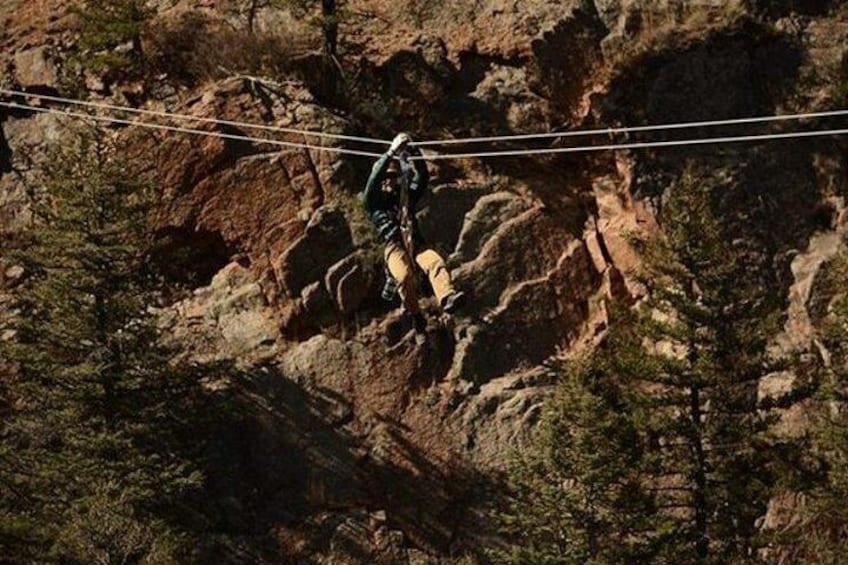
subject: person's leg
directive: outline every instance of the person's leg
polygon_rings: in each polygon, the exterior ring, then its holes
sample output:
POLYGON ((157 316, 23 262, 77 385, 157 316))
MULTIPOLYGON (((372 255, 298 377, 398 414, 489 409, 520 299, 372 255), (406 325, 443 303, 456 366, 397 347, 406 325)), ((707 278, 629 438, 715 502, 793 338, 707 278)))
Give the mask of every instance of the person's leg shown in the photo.
POLYGON ((404 306, 407 312, 414 314, 419 311, 413 268, 406 252, 401 246, 395 243, 389 243, 385 250, 385 261, 391 275, 397 280, 399 293, 404 306))
POLYGON ((416 262, 427 275, 437 300, 440 305, 444 303, 444 299, 448 296, 452 294, 454 290, 449 272, 444 261, 438 253, 431 249, 426 249, 416 255, 416 262))

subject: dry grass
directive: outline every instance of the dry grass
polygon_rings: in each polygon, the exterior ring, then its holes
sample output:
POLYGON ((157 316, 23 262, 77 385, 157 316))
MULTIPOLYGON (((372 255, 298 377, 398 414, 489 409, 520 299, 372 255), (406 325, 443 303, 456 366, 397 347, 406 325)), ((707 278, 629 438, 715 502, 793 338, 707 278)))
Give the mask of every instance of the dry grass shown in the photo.
POLYGON ((289 30, 283 30, 273 33, 263 32, 251 33, 245 30, 237 30, 194 14, 188 13, 175 23, 151 31, 147 36, 149 64, 156 73, 167 73, 170 79, 191 85, 237 73, 274 77, 287 76, 290 72, 290 66, 293 58, 309 49, 309 39, 300 33, 289 30))
POLYGON ((632 33, 609 62, 615 67, 627 65, 647 53, 655 53, 680 46, 703 37, 713 32, 735 27, 748 17, 743 0, 727 0, 716 2, 706 0, 698 2, 660 3, 650 0, 641 0, 632 13, 632 17, 627 23, 627 31, 632 33))

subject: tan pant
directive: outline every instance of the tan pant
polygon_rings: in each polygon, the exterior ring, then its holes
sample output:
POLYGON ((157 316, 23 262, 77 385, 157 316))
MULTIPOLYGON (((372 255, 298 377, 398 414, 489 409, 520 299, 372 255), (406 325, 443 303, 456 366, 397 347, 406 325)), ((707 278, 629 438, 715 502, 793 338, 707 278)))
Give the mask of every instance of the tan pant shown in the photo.
MULTIPOLYGON (((418 312, 418 297, 415 286, 414 268, 404 248, 396 243, 389 243, 385 250, 385 259, 389 272, 398 282, 401 299, 407 312, 418 312)), ((425 249, 415 255, 415 262, 427 275, 437 300, 441 305, 442 299, 453 292, 453 288, 450 275, 443 259, 433 249, 425 249)))

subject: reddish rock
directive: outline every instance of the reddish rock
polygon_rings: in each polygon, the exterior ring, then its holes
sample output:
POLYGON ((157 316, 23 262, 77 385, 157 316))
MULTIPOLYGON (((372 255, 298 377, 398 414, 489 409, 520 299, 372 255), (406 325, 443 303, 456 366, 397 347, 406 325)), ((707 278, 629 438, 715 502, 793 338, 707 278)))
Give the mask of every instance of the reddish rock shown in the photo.
MULTIPOLYGON (((158 168, 158 177, 164 198, 157 222, 162 227, 186 227, 219 233, 231 247, 246 254, 256 271, 270 270, 272 260, 278 257, 303 235, 309 215, 331 194, 340 190, 345 180, 336 155, 322 152, 283 150, 277 147, 216 138, 187 137, 168 134, 153 156, 158 168)), ((195 98, 178 111, 194 115, 306 129, 313 128, 310 124, 321 123, 324 131, 344 131, 345 123, 317 104, 303 88, 293 84, 266 101, 254 95, 246 80, 231 79, 205 88, 204 95, 195 98)), ((147 135, 134 137, 136 151, 147 153, 151 147, 147 135)), ((230 126, 219 130, 240 135, 261 135, 255 131, 234 131, 230 126)), ((349 253, 349 249, 331 259, 327 266, 349 253)), ((317 273, 314 281, 324 273, 317 273)))
POLYGON ((460 264, 473 260, 480 252, 483 246, 497 231, 499 227, 507 221, 515 217, 525 210, 526 206, 517 195, 503 190, 492 194, 488 194, 479 198, 472 209, 465 216, 456 247, 450 258, 451 264, 460 264))
POLYGON ((16 53, 14 57, 15 77, 20 86, 27 88, 58 88, 58 74, 48 47, 41 46, 29 50, 16 53))
POLYGON ((304 287, 317 280, 322 279, 329 268, 336 262, 342 259, 353 250, 352 235, 344 214, 340 209, 322 207, 317 210, 307 225, 305 233, 284 250, 275 266, 279 283, 289 297, 296 297, 304 287))
POLYGON ((332 297, 339 311, 344 315, 349 315, 355 312, 366 298, 371 288, 371 278, 364 264, 364 255, 358 252, 343 259, 328 269, 325 278, 325 287, 332 297))
MULTIPOLYGON (((502 467, 509 451, 526 440, 557 377, 543 366, 550 360, 590 350, 606 328, 605 300, 643 293, 634 280, 642 258, 629 242, 632 235, 657 236, 661 231, 648 206, 634 194, 636 172, 651 174, 653 165, 642 153, 592 159, 536 159, 432 164, 434 190, 421 220, 435 243, 453 255, 457 284, 470 294, 468 309, 455 317, 456 334, 431 322, 426 345, 402 338, 410 325, 399 313, 372 308, 363 294, 370 285, 370 258, 378 250, 366 238, 356 239, 365 248, 354 249, 347 220, 335 204, 363 184, 368 160, 224 139, 125 129, 120 130, 144 163, 153 165, 162 198, 155 226, 185 234, 212 234, 226 253, 242 256, 242 266, 229 264, 193 296, 162 313, 163 328, 201 359, 233 359, 245 366, 272 365, 280 371, 258 370, 243 392, 256 401, 257 432, 246 438, 259 459, 263 480, 285 478, 268 507, 283 516, 293 495, 303 500, 303 513, 292 520, 310 542, 297 541, 298 558, 337 562, 422 562, 460 553, 478 535, 462 510, 479 499, 464 480, 469 459, 479 473, 502 467), (339 312, 347 316, 367 306, 365 327, 338 340, 339 312), (280 435, 298 448, 299 458, 277 449, 280 435), (399 339, 386 345, 387 327, 401 328, 399 339)), ((522 3, 446 1, 436 10, 398 0, 353 0, 352 9, 377 16, 342 22, 344 51, 362 58, 348 80, 367 75, 363 98, 338 100, 336 67, 318 54, 297 58, 321 101, 295 79, 277 84, 237 77, 192 88, 169 83, 154 92, 170 98, 167 109, 141 83, 114 86, 138 104, 201 116, 339 133, 352 129, 340 109, 352 102, 368 136, 389 136, 388 127, 410 127, 431 138, 546 130, 599 122, 650 102, 633 96, 587 117, 586 105, 609 87, 607 61, 601 61, 598 22, 575 1, 528 0, 522 3)), ((2 62, 17 60, 18 81, 33 86, 55 88, 50 49, 60 51, 51 20, 65 2, 50 0, 0 0, 5 7, 2 62)), ((15 171, 0 178, 0 219, 4 230, 18 230, 29 222, 31 187, 38 187, 45 139, 54 139, 62 120, 50 116, 18 117, 2 123, 15 171)), ((825 233, 793 266, 787 343, 805 342, 816 332, 805 310, 815 272, 831 252, 834 235, 825 233)), ((813 50, 799 76, 822 77, 844 57, 844 23, 810 20, 801 32, 813 50)), ((633 1, 594 1, 601 21, 616 35, 640 32, 629 14, 639 9, 633 1)), ((153 1, 164 19, 193 10, 222 19, 219 1, 153 1)), ((300 142, 304 136, 186 122, 191 127, 238 135, 259 135, 300 142)), ((819 181, 822 194, 840 194, 845 171, 835 170, 819 181)), ((791 374, 763 381, 762 398, 786 392, 791 374)), ((826 107, 833 85, 822 84, 798 95, 826 107)), ((258 17, 259 29, 271 29, 268 9, 258 17)), ((783 420, 797 431, 802 413, 783 420)))

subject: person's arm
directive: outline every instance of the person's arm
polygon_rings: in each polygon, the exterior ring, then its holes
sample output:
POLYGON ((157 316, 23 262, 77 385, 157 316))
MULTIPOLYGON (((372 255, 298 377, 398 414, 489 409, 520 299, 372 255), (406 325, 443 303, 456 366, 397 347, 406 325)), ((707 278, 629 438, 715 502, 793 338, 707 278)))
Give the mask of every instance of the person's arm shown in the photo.
POLYGON ((372 168, 365 190, 362 195, 362 202, 365 210, 381 238, 386 242, 394 241, 400 243, 400 228, 389 212, 381 207, 381 185, 385 177, 388 166, 395 155, 390 151, 379 158, 372 168))
POLYGON ((373 167, 365 188, 362 198, 365 209, 371 214, 375 211, 377 203, 377 195, 379 194, 390 160, 411 141, 410 137, 405 133, 401 133, 394 138, 388 151, 382 156, 378 160, 373 167))
MULTIPOLYGON (((418 200, 425 195, 429 185, 429 173, 426 161, 422 159, 418 159, 412 162, 413 166, 413 177, 410 185, 411 199, 413 205, 417 204, 418 200)), ((413 148, 410 152, 410 157, 421 157, 423 152, 418 148, 413 148)))
POLYGON ((381 189, 381 185, 385 177, 386 171, 390 162, 393 157, 391 153, 386 153, 377 160, 373 166, 364 191, 362 199, 364 207, 368 213, 374 212, 377 204, 377 198, 381 189))

